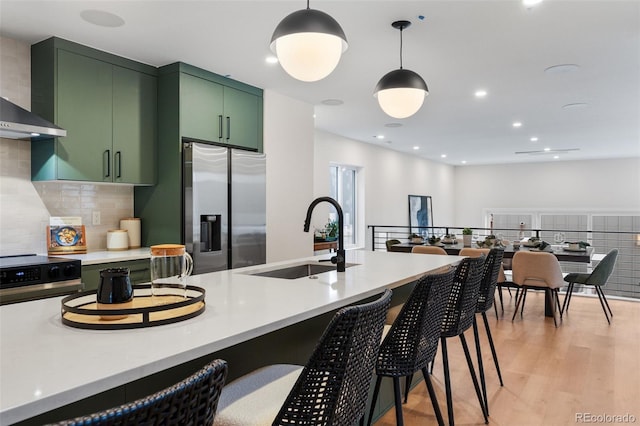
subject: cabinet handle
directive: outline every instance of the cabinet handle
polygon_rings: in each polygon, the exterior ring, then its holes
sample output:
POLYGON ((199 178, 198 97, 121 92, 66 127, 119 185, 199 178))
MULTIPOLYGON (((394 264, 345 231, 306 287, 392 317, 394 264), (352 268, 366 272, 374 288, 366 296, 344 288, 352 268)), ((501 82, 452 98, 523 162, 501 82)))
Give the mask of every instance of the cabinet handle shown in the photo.
POLYGON ((114 163, 114 167, 116 170, 116 178, 121 178, 121 152, 119 151, 118 150, 115 154, 114 163), (116 160, 117 158, 117 162, 116 160))
POLYGON ((226 117, 227 125, 227 133, 226 138, 228 141, 231 137, 231 132, 230 117, 228 116, 226 117))
MULTIPOLYGON (((104 176, 105 178, 110 177, 111 171, 111 167, 110 150, 105 150, 104 154, 103 155, 103 160, 105 156, 106 158, 106 172, 104 176)), ((104 168, 104 160, 103 162, 103 170, 104 168)))
POLYGON ((223 137, 223 116, 221 115, 218 116, 219 122, 219 139, 222 139, 223 137))

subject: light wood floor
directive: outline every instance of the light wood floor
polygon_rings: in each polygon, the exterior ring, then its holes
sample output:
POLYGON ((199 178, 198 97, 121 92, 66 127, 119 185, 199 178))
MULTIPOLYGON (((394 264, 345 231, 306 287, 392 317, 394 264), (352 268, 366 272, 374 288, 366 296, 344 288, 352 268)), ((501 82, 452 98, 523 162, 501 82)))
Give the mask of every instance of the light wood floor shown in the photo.
MULTIPOLYGON (((542 293, 528 292, 524 316, 512 322, 513 304, 505 290, 505 313, 497 321, 493 310, 488 317, 504 381, 504 387, 500 387, 483 327, 480 323, 481 337, 489 402, 489 425, 520 426, 534 425, 557 426, 587 423, 576 418, 581 412, 593 415, 635 415, 635 422, 625 422, 640 425, 640 303, 620 300, 608 300, 614 315, 609 327, 597 298, 573 296, 571 308, 561 325, 556 329, 551 318, 544 318, 544 299, 542 293)), ((483 425, 484 421, 467 367, 459 338, 447 340, 450 361, 455 424, 460 425, 483 425)), ((407 404, 403 405, 405 425, 428 425, 437 424, 425 385, 421 383, 412 390, 407 404)), ((432 378, 443 415, 447 423, 442 360, 438 353, 432 378)), ((395 426, 395 414, 392 408, 375 426, 395 426)), ((465 334, 477 369, 472 329, 465 334)), ((625 424, 624 419, 620 421, 596 422, 592 417, 591 424, 625 424)))

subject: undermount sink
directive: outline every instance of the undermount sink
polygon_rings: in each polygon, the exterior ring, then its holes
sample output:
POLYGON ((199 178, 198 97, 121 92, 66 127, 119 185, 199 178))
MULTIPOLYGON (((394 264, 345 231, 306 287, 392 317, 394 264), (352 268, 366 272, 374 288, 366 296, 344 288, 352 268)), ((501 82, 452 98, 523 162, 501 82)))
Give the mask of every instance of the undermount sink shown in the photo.
MULTIPOLYGON (((328 265, 313 263, 295 265, 273 270, 252 273, 249 275, 288 279, 294 279, 311 276, 325 272, 336 271, 337 267, 333 264, 328 265)), ((355 265, 353 264, 347 264, 344 266, 349 267, 355 265)))

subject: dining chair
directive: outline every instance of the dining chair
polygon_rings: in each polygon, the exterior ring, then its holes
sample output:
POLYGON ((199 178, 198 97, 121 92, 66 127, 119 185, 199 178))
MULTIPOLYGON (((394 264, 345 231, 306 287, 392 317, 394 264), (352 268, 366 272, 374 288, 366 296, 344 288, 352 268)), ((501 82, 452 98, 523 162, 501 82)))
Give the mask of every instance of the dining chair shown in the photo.
POLYGON ((468 367, 480 406, 486 423, 488 422, 487 412, 464 334, 473 324, 477 307, 480 288, 485 260, 485 255, 475 258, 467 257, 460 262, 456 269, 450 293, 449 293, 444 313, 440 337, 441 342, 448 416, 449 425, 454 425, 454 415, 447 345, 447 339, 458 336, 463 348, 468 367))
POLYGON ((385 290, 383 294, 372 302, 342 308, 334 315, 305 366, 279 364, 264 367, 239 378, 229 384, 223 389, 215 422, 217 426, 239 425, 246 426, 283 425, 352 425, 358 422, 363 424, 369 390, 380 345, 386 312, 391 300, 391 290, 385 290))
POLYGON ((219 399, 227 373, 227 363, 223 360, 217 359, 210 362, 197 372, 175 385, 133 402, 92 414, 56 423, 55 426, 96 426, 131 425, 213 425, 219 399))
POLYGON ((432 246, 418 245, 413 247, 411 252, 413 253, 426 254, 430 254, 447 255, 447 253, 442 247, 436 246, 432 246))
MULTIPOLYGON (((504 248, 480 249, 469 248, 460 250, 460 255, 475 257, 486 254, 476 310, 476 314, 481 314, 496 370, 499 378, 500 386, 504 386, 496 351, 486 313, 494 305, 495 293, 504 253, 504 248)), ((476 348, 481 386, 487 415, 489 415, 488 399, 486 385, 477 321, 477 317, 474 317, 473 325, 474 337, 476 348)))
POLYGON ((614 269, 618 253, 618 249, 611 249, 605 256, 596 266, 590 274, 582 273, 571 273, 564 277, 564 281, 569 283, 561 311, 561 313, 568 312, 570 302, 575 284, 589 285, 594 286, 596 292, 608 323, 610 324, 610 319, 613 315, 603 291, 601 287, 605 286, 610 276, 614 269))
POLYGON ((439 425, 445 425, 434 390, 426 367, 434 358, 437 348, 447 295, 450 291, 455 270, 451 268, 448 272, 437 274, 427 274, 419 279, 393 324, 389 328, 381 345, 375 368, 377 377, 370 409, 368 424, 371 424, 376 403, 383 377, 391 377, 393 381, 396 418, 396 425, 403 425, 402 405, 400 391, 400 377, 407 377, 406 383, 408 388, 414 373, 422 371, 437 420, 439 425))
POLYGON ((546 296, 554 299, 551 308, 553 315, 554 324, 557 328, 556 313, 555 305, 562 321, 562 311, 559 302, 558 290, 565 285, 560 265, 556 256, 552 253, 547 252, 519 251, 513 256, 513 281, 521 287, 519 294, 516 301, 516 305, 512 320, 514 320, 519 307, 522 303, 520 314, 522 318, 527 292, 530 289, 539 290, 543 290, 547 293, 546 296))
POLYGON ((390 251, 390 247, 393 245, 400 244, 401 242, 400 240, 396 239, 389 239, 391 240, 386 240, 385 244, 386 246, 386 250, 389 251, 390 251))

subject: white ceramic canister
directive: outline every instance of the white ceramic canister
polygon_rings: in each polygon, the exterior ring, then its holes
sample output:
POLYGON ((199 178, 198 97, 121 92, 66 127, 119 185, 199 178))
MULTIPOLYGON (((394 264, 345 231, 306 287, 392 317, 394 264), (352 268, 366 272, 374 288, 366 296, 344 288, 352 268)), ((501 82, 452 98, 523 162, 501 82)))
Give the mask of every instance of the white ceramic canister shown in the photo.
POLYGON ((107 233, 107 250, 126 250, 129 248, 129 244, 128 231, 126 230, 118 229, 116 230, 109 230, 107 233))
POLYGON ((128 231, 128 248, 139 248, 141 245, 141 222, 139 218, 124 218, 120 220, 120 229, 128 231))

